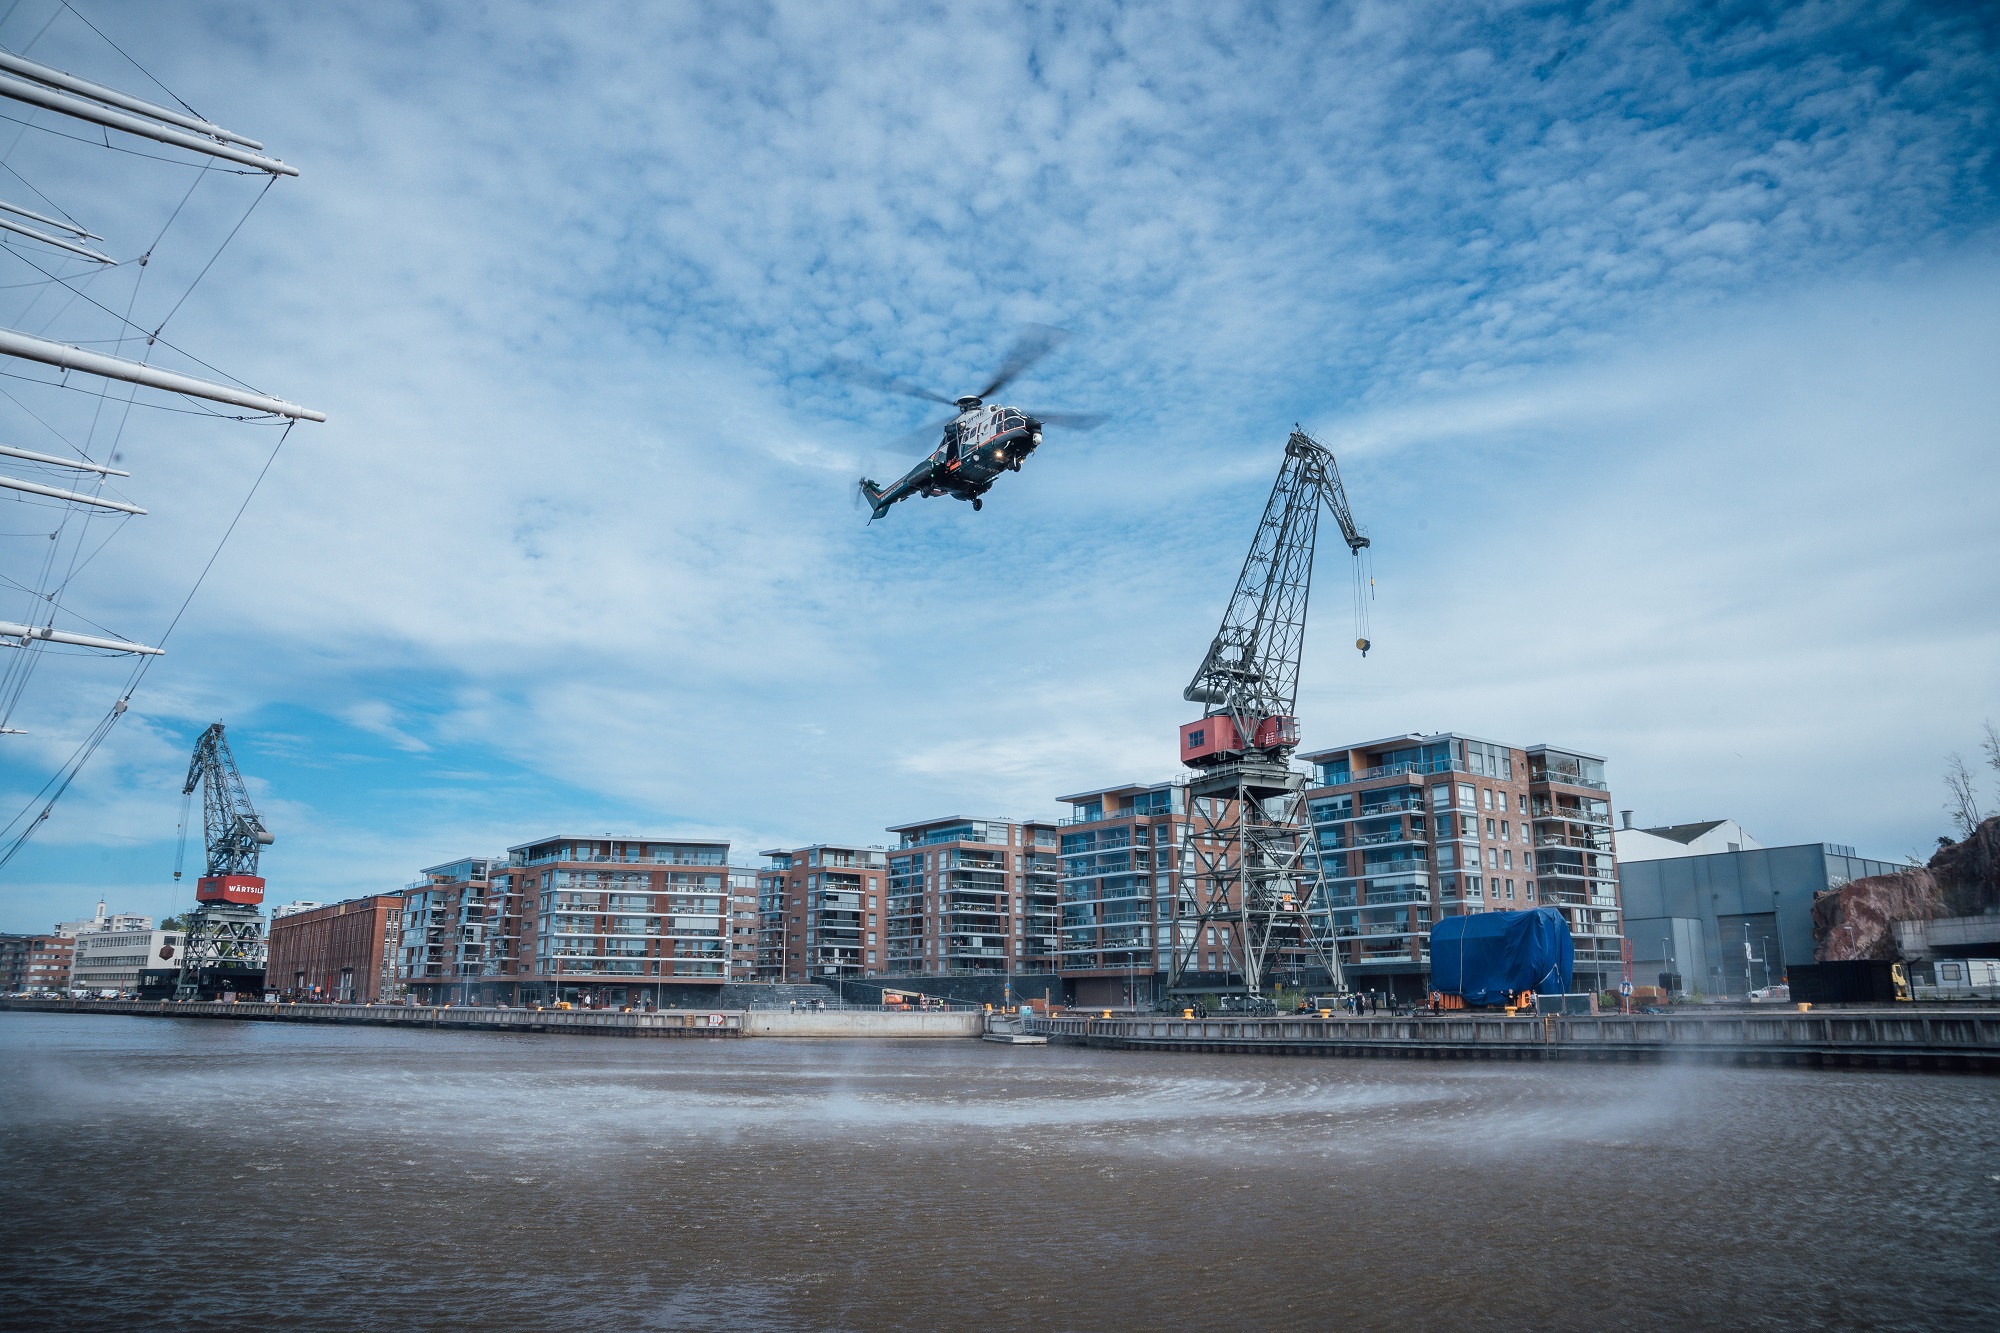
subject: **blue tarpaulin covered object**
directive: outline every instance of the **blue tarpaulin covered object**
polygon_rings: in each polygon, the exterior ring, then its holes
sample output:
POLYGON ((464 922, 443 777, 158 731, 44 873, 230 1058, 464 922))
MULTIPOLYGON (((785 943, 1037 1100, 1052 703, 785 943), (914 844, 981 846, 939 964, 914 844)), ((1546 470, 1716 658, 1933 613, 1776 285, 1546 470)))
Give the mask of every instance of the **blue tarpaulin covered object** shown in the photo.
POLYGON ((1570 991, 1575 946, 1563 915, 1551 906, 1524 911, 1484 912, 1443 918, 1431 928, 1431 983, 1433 990, 1462 996, 1467 1004, 1503 1004, 1523 990, 1552 995, 1570 991))

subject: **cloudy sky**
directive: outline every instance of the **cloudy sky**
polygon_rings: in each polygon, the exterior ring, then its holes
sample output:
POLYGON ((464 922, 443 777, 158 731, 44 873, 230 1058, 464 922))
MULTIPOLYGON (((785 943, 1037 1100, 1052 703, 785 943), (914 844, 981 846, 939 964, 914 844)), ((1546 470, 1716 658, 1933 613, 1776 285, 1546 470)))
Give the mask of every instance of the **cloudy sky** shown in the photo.
MULTIPOLYGON (((727 835, 741 853, 816 840, 884 841, 883 825, 949 813, 1040 816, 1091 784, 1170 776, 1183 687, 1213 631, 1294 421, 1334 446, 1374 553, 1373 653, 1353 652, 1345 551, 1324 550, 1299 706, 1308 747, 1441 728, 1608 755, 1615 805, 1650 823, 1734 816, 1766 843, 1833 840, 1898 859, 1946 831, 1939 771, 2000 708, 2000 374, 2000 26, 1971 7, 1882 3, 1474 5, 147 5, 49 0, 20 0, 0 18, 0 46, 149 97, 175 96, 303 169, 274 186, 6 104, 0 198, 81 220, 124 265, 66 290, 31 243, 0 252, 4 323, 141 355, 129 330, 164 328, 155 361, 248 382, 330 414, 292 432, 132 708, 0 883, 0 929, 39 929, 96 901, 160 914, 189 901, 170 881, 187 750, 219 718, 279 839, 263 862, 275 898, 332 898, 404 884, 423 866, 557 831, 727 835), (883 448, 931 410, 824 374, 843 357, 955 394, 975 389, 1028 322, 1075 332, 1008 395, 1028 408, 1109 413, 1093 434, 1059 433, 984 506, 919 500, 866 527, 851 486, 909 465, 883 448)), ((187 401, 33 376, 0 380, 7 443, 116 449, 145 516, 60 541, 67 625, 158 641, 281 436, 277 428, 189 414, 187 401)), ((25 807, 117 695, 130 663, 47 652, 22 691, 0 754, 1 818, 25 807)), ((54 511, 0 500, 0 619, 27 618, 54 511)))

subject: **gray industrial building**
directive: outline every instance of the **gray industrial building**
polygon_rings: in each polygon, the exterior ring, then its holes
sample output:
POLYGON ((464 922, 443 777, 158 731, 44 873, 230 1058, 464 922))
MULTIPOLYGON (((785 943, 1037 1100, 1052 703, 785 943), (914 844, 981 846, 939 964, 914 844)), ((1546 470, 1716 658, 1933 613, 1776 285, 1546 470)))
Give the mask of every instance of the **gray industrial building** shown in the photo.
POLYGON ((1661 972, 1678 973, 1683 990, 1735 996, 1782 980, 1786 965, 1813 961, 1812 906, 1815 896, 1859 878, 1898 871, 1901 865, 1856 856, 1852 847, 1833 844, 1806 844, 1620 862, 1618 869, 1635 982, 1651 984, 1661 972))

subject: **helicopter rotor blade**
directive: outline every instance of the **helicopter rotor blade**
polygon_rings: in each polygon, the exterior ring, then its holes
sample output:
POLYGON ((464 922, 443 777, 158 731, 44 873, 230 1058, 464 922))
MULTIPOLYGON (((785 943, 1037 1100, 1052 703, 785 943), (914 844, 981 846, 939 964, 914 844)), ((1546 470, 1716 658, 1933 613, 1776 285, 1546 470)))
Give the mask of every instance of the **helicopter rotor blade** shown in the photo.
POLYGON ((857 362, 836 358, 828 363, 828 370, 842 378, 881 391, 954 406, 955 400, 857 362))
POLYGON ((1104 414, 1088 413, 1046 413, 1028 412, 1029 416, 1045 425, 1050 425, 1082 431, 1090 431, 1108 419, 1104 414))
POLYGON ((882 447, 887 451, 903 455, 918 454, 927 454, 938 448, 942 442, 944 428, 956 419, 955 415, 920 427, 888 442, 882 447))
POLYGON ((992 381, 975 396, 983 400, 991 397, 1070 337, 1069 331, 1044 325, 1027 325, 1016 339, 992 381))

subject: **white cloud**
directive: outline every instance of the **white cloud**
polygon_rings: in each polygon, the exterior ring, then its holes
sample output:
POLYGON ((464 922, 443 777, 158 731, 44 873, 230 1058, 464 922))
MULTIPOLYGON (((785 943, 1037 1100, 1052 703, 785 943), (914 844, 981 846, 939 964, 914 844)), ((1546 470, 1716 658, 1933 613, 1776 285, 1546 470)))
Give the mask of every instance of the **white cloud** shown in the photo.
MULTIPOLYGON (((1918 10, 1794 6, 1740 21, 1646 5, 1588 17, 1368 4, 1325 14, 823 7, 450 12, 221 7, 195 43, 182 16, 135 5, 96 16, 183 96, 297 162, 169 327, 179 346, 333 417, 295 432, 140 702, 47 831, 48 845, 157 836, 194 719, 290 737, 256 762, 308 797, 283 843, 290 875, 379 880, 555 822, 651 819, 768 841, 860 836, 934 807, 1030 814, 1089 781, 1165 774, 1181 686, 1213 629, 1288 425, 1302 419, 1339 447, 1384 580, 1375 657, 1347 664, 1338 561, 1325 561, 1303 706, 1311 738, 1438 725, 1602 745, 1634 802, 1672 815, 1733 814, 1770 836, 1911 837, 1929 815, 1930 757, 1992 678, 1991 641, 1943 614, 1989 595, 1990 548, 1962 507, 1985 468, 1978 353, 1992 346, 1984 129, 1996 62, 1970 21, 1918 10), (917 407, 815 376, 830 355, 860 357, 953 393, 974 386, 1023 321, 1079 331, 1018 387, 1025 403, 1117 412, 1096 435, 1058 437, 979 514, 924 501, 867 530, 846 503, 851 461, 921 419, 917 407)), ((150 508, 79 580, 79 610, 139 637, 162 626, 273 443, 272 433, 139 410, 126 434, 132 495, 150 508)), ((178 200, 186 174, 28 136, 14 162, 134 254, 178 200)), ((203 182, 150 270, 134 319, 156 319, 250 200, 235 180, 203 182)), ((117 668, 64 664, 36 686, 27 772, 44 772, 116 687, 117 668)), ((36 54, 117 81, 71 24, 36 54)), ((89 400, 68 394, 62 423, 88 430, 89 400)))

